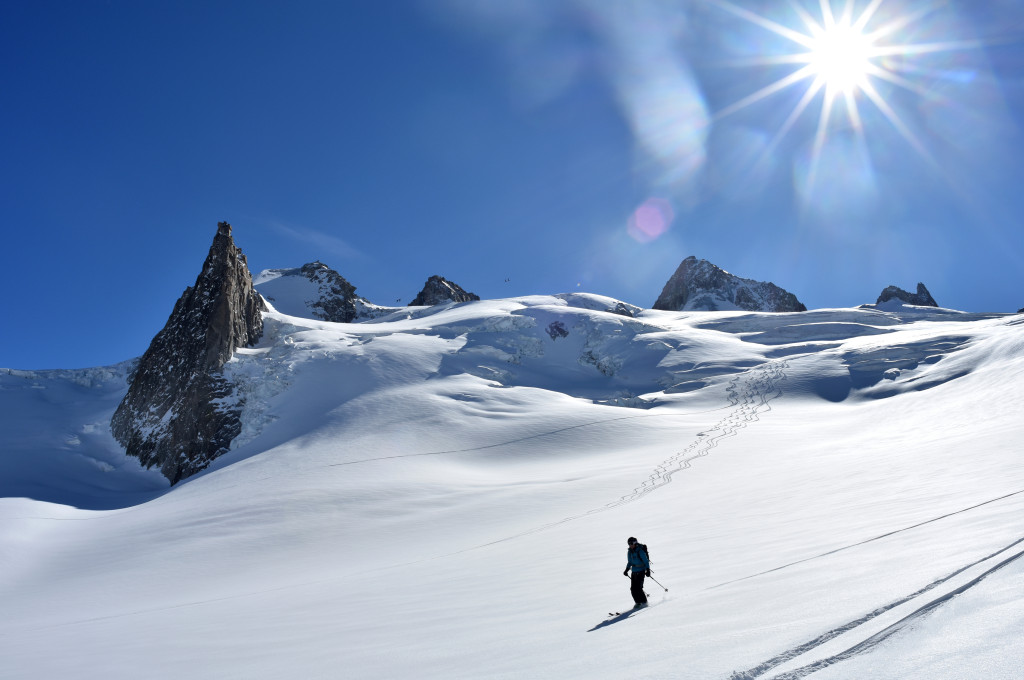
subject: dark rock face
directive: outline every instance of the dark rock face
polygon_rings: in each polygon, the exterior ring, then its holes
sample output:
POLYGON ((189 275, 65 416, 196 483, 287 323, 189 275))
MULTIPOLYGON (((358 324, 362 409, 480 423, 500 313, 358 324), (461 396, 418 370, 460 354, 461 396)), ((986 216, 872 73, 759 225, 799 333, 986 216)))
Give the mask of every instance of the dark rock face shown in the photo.
POLYGON ((310 303, 317 317, 328 321, 348 323, 355 319, 357 312, 355 305, 355 292, 356 288, 338 273, 319 261, 303 265, 300 269, 300 274, 315 283, 319 284, 324 293, 320 298, 310 303))
POLYGON ((466 291, 456 284, 437 275, 429 277, 422 290, 410 304, 410 306, 429 306, 451 301, 458 302, 464 302, 480 300, 479 296, 466 291))
POLYGON ((615 306, 607 309, 606 311, 622 316, 633 318, 642 310, 622 302, 617 302, 615 306))
POLYGON ((806 312, 806 307, 794 295, 771 283, 745 279, 731 274, 709 262, 690 256, 685 259, 666 284, 653 309, 673 311, 701 311, 740 310, 766 312, 806 312))
POLYGON ((187 288, 177 302, 165 326, 154 338, 133 375, 128 393, 115 412, 111 422, 112 432, 130 455, 138 457, 147 468, 157 464, 172 484, 205 468, 214 459, 228 450, 230 443, 241 431, 240 405, 232 402, 233 387, 220 372, 236 348, 255 344, 263 333, 262 311, 266 308, 259 295, 255 293, 245 257, 233 242, 230 224, 221 221, 211 248, 194 286, 187 288))
POLYGON ((547 326, 546 331, 552 340, 569 336, 569 332, 562 321, 553 321, 547 326))
POLYGON ((892 299, 898 299, 908 304, 919 306, 927 306, 938 307, 937 303, 930 294, 923 283, 917 283, 917 294, 912 294, 895 286, 889 286, 884 289, 877 300, 876 304, 880 304, 888 301, 892 299))

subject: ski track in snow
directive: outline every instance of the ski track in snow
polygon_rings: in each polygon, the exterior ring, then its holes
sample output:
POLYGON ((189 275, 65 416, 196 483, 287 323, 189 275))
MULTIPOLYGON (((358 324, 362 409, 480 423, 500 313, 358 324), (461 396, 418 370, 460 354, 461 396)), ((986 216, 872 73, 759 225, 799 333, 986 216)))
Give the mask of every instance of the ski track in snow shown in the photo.
POLYGON ((788 368, 788 361, 777 361, 762 365, 733 378, 727 390, 732 410, 713 427, 697 434, 698 439, 684 449, 662 462, 642 484, 607 507, 616 507, 636 500, 670 483, 675 473, 691 467, 691 462, 710 453, 722 439, 735 436, 739 430, 759 420, 759 413, 763 407, 766 413, 771 410, 770 401, 781 396, 784 392, 776 385, 787 377, 782 369, 788 368))
POLYGON ((538 533, 579 519, 610 510, 635 501, 670 483, 674 473, 692 467, 691 462, 710 453, 722 439, 735 436, 744 427, 759 420, 758 413, 764 408, 766 413, 771 410, 769 402, 783 395, 783 390, 776 384, 786 378, 783 369, 788 367, 788 360, 779 360, 766 363, 748 370, 732 378, 727 391, 730 411, 714 426, 697 434, 697 439, 684 449, 674 454, 658 465, 646 480, 627 494, 605 505, 509 536, 461 550, 421 560, 422 562, 449 557, 538 533))
POLYGON ((814 639, 790 649, 744 672, 734 672, 729 680, 755 680, 781 665, 796 659, 835 639, 847 636, 854 640, 867 635, 841 652, 806 664, 793 670, 770 676, 771 680, 798 680, 839 662, 870 651, 890 637, 942 605, 975 586, 994 573, 1024 556, 1024 549, 1006 557, 1007 553, 1024 542, 1024 536, 991 554, 968 564, 928 584, 916 591, 880 607, 859 618, 828 631, 814 639), (902 616, 897 612, 891 617, 898 619, 875 632, 859 630, 862 626, 900 606, 918 600, 924 600, 922 596, 945 584, 951 589, 902 616), (976 567, 985 569, 957 587, 955 578, 976 567))
MULTIPOLYGON (((1023 542, 1021 538, 995 552, 960 568, 903 597, 881 606, 862 616, 830 630, 809 641, 787 650, 746 671, 733 673, 730 680, 752 680, 763 677, 773 680, 796 680, 857 655, 868 652, 915 621, 981 582, 987 577, 1024 556, 1024 550, 1006 555, 1023 542), (807 664, 772 676, 772 670, 806 655, 812 657, 815 650, 825 644, 845 637, 851 638, 849 647, 838 653, 818 659, 809 658, 807 664), (937 589, 942 593, 906 614, 893 610, 920 599, 937 589), (877 619, 877 623, 868 630, 861 628, 877 619), (895 621, 884 626, 887 613, 895 621), (972 569, 985 571, 964 574, 972 569)), ((680 417, 729 410, 714 426, 700 432, 688 446, 662 461, 640 485, 618 499, 600 507, 483 544, 446 554, 382 568, 396 568, 440 559, 524 537, 585 517, 610 510, 635 501, 671 483, 674 474, 691 467, 694 460, 708 455, 724 439, 735 436, 749 424, 760 420, 760 414, 772 411, 770 402, 784 394, 779 384, 786 379, 787 360, 777 360, 753 368, 732 378, 726 391, 730 398, 727 406, 693 413, 636 415, 590 422, 499 443, 462 449, 399 455, 338 463, 327 467, 332 467, 411 457, 463 453, 485 450, 569 431, 624 420, 654 417, 680 417)), ((1020 490, 861 541, 707 588, 711 590, 771 573, 885 538, 1024 493, 1020 490)), ((43 629, 88 623, 166 610, 192 607, 336 581, 339 577, 296 583, 265 590, 239 593, 219 598, 181 603, 165 607, 126 612, 103 617, 70 621, 38 628, 43 629)))
POLYGON ((904 532, 959 514, 1024 493, 1023 489, 955 511, 867 539, 822 553, 753 574, 723 582, 705 589, 711 590, 778 571, 793 566, 831 555, 904 532))
MULTIPOLYGON (((758 414, 764 406, 767 412, 772 407, 767 403, 783 394, 782 390, 775 384, 786 377, 782 369, 789 365, 785 360, 770 362, 750 369, 732 378, 726 392, 729 396, 727 406, 695 413, 673 414, 643 414, 591 422, 500 443, 458 450, 406 454, 338 463, 326 467, 334 467, 402 458, 470 452, 484 450, 580 428, 594 426, 622 420, 657 417, 678 417, 719 411, 729 409, 729 413, 712 427, 697 434, 697 440, 681 451, 669 457, 655 468, 646 481, 618 499, 600 507, 492 541, 453 552, 403 563, 379 567, 379 571, 430 562, 524 537, 585 517, 610 510, 635 501, 670 483, 674 473, 691 467, 692 460, 708 455, 722 439, 734 436, 750 423, 759 420, 758 414)), ((240 593, 210 600, 198 600, 165 607, 120 613, 98 618, 69 621, 40 628, 36 630, 75 625, 148 613, 196 606, 335 581, 349 576, 340 576, 316 581, 295 583, 272 589, 240 593)))

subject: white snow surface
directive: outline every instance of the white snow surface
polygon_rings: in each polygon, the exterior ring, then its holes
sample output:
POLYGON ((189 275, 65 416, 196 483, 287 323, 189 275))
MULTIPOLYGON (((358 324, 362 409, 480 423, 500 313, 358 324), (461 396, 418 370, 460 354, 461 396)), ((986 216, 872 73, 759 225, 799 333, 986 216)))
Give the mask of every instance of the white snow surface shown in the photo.
POLYGON ((270 312, 260 345, 238 351, 226 369, 244 403, 242 435, 210 469, 173 487, 120 452, 109 433, 109 418, 125 391, 129 365, 85 371, 0 372, 0 678, 930 678, 1020 678, 1024 662, 1024 316, 970 314, 921 308, 819 310, 797 314, 663 312, 613 313, 617 300, 575 293, 401 309, 368 323, 336 324, 270 312), (652 607, 628 617, 607 617, 630 606, 624 541, 631 534, 650 546, 656 583, 647 581, 652 607))
POLYGON ((317 310, 312 306, 329 292, 322 281, 315 281, 300 274, 299 268, 292 269, 265 269, 253 279, 254 286, 275 311, 307 317, 318 318, 323 315, 313 314, 317 310))

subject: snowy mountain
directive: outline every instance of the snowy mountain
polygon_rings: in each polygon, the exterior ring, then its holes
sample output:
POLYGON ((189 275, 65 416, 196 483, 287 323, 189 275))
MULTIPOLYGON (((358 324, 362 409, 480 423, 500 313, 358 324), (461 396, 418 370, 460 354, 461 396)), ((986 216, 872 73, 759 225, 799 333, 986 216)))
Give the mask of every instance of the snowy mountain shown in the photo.
POLYGON ((297 268, 263 270, 254 280, 255 288, 276 311, 289 315, 345 323, 360 319, 375 318, 396 309, 375 305, 355 293, 356 288, 337 272, 321 262, 316 261, 297 268))
POLYGON ((230 451, 176 486, 122 453, 106 425, 127 392, 131 364, 76 371, 0 371, 0 678, 621 678, 1017 678, 1024 663, 1024 474, 1020 444, 1024 431, 1024 317, 908 306, 773 313, 648 311, 596 294, 561 294, 398 309, 364 323, 340 323, 266 310, 259 343, 237 349, 220 370, 237 395, 239 430, 230 451), (636 536, 651 548, 654 582, 647 583, 652 607, 627 617, 607 616, 632 604, 623 572, 627 536, 636 536))
POLYGON ((672 311, 702 311, 737 310, 771 312, 793 312, 806 311, 806 307, 798 301, 794 295, 771 283, 754 281, 736 276, 703 259, 698 261, 695 256, 690 256, 683 261, 667 283, 654 305, 654 309, 672 311))
POLYGON ((466 291, 456 284, 438 275, 434 275, 427 280, 423 288, 414 300, 410 302, 410 306, 430 306, 447 302, 467 302, 480 300, 479 296, 466 291))

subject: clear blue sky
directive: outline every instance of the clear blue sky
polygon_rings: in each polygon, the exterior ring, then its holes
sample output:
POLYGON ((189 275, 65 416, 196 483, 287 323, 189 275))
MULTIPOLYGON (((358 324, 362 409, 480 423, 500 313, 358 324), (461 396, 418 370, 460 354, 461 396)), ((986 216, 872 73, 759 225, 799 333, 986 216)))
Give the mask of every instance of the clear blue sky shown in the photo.
MULTIPOLYGON (((6 4, 0 26, 0 218, 3 236, 0 367, 67 368, 111 364, 143 353, 185 287, 193 283, 220 220, 228 220, 253 272, 320 259, 347 277, 370 301, 385 304, 412 299, 430 274, 441 274, 485 298, 583 290, 650 307, 680 260, 693 253, 744 277, 774 281, 812 308, 872 303, 884 286, 926 284, 941 305, 971 311, 1015 311, 1024 305, 1024 189, 1024 4, 1013 0, 855 2, 848 25, 873 8, 860 34, 883 28, 864 57, 875 72, 845 90, 820 61, 808 18, 827 25, 817 0, 806 0, 806 16, 784 3, 755 1, 474 0, 299 2, 37 1, 6 4), (762 91, 810 62, 817 69, 809 79, 762 91), (831 83, 800 105, 815 75, 831 83), (819 126, 828 91, 836 95, 826 126, 819 126)), ((832 0, 840 26, 843 2, 832 0)))

